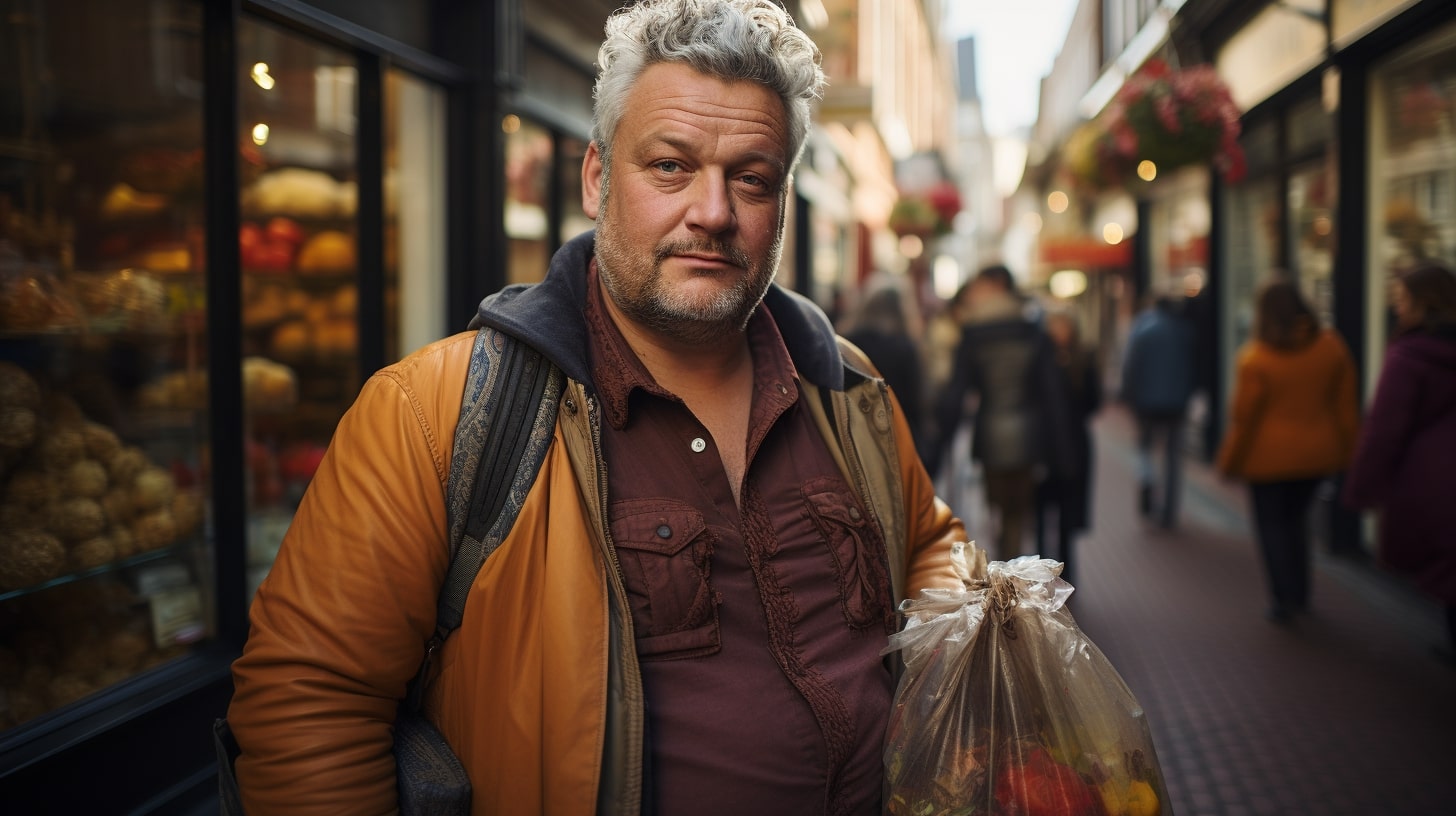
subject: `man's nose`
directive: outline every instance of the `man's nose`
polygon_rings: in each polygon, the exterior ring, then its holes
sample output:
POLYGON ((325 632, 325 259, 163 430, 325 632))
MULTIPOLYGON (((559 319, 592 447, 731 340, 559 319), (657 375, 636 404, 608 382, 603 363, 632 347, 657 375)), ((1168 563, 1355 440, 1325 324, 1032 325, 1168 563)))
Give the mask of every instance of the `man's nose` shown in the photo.
POLYGON ((733 201, 727 179, 722 173, 704 172, 695 180, 692 190, 693 199, 687 214, 689 226, 711 233, 720 233, 732 227, 736 218, 733 201))

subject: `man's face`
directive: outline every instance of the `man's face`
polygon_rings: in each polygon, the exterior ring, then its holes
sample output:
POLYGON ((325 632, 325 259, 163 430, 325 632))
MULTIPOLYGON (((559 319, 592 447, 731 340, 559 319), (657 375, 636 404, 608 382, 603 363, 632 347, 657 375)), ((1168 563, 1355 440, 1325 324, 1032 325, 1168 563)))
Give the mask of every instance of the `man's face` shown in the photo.
POLYGON ((741 330, 773 279, 781 248, 788 167, 784 105, 773 91, 751 82, 725 82, 702 74, 681 63, 659 63, 646 68, 633 90, 614 137, 609 195, 602 198, 604 168, 596 144, 589 145, 583 168, 583 197, 586 214, 597 220, 596 255, 605 290, 620 313, 639 326, 672 339, 696 344, 714 342, 741 330))

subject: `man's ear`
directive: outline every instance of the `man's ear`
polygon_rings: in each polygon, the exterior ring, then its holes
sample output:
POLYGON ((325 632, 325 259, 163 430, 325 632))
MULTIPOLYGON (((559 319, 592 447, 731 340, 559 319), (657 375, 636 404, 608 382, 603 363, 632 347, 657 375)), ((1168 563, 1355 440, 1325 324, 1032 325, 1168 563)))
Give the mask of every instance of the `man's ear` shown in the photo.
POLYGON ((583 159, 582 174, 582 204, 585 214, 594 221, 598 218, 601 207, 600 195, 602 186, 602 176, 604 169, 597 145, 594 140, 589 142, 583 159))

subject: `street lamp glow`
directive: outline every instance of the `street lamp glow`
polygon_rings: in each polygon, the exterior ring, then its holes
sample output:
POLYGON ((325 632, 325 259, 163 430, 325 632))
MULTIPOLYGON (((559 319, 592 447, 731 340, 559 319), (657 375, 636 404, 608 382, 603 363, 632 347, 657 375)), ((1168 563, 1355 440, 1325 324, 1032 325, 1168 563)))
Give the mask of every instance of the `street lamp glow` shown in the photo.
POLYGON ((1087 287, 1087 277, 1082 271, 1074 269, 1065 269, 1053 273, 1048 280, 1048 286, 1052 295, 1058 298, 1065 299, 1073 298, 1083 293, 1087 287))

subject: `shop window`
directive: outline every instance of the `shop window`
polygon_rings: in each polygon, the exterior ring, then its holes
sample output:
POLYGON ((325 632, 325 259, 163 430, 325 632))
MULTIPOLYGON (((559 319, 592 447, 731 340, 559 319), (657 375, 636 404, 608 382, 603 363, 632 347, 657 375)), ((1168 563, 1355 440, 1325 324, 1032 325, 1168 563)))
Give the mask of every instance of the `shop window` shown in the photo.
POLYGON ((507 283, 537 282, 544 276, 552 247, 549 242, 550 204, 548 193, 551 189, 552 140, 549 130, 511 114, 503 118, 502 127, 506 136, 506 168, 504 214, 506 235, 508 240, 507 283))
MULTIPOLYGON (((1249 128, 1241 140, 1250 167, 1245 180, 1229 186, 1223 199, 1224 251, 1222 297, 1226 319, 1222 328, 1221 359, 1234 360, 1237 349, 1252 336, 1254 299, 1257 286, 1280 267, 1281 241, 1281 206, 1278 170, 1279 130, 1276 123, 1267 121, 1249 128)), ((1222 393, 1230 393, 1231 366, 1226 366, 1223 375, 1226 379, 1222 393)))
POLYGON ((560 150, 558 160, 558 181, 560 194, 561 224, 557 244, 561 244, 595 227, 595 222, 586 216, 583 210, 581 179, 582 164, 586 153, 587 140, 568 136, 560 138, 560 150))
POLYGON ((435 340, 465 327, 447 323, 446 262, 446 95, 443 89, 393 68, 386 73, 384 89, 384 271, 385 275, 384 310, 387 361, 394 361, 435 340))
POLYGON ((357 67, 352 55, 256 19, 244 18, 239 30, 239 128, 242 221, 239 230, 245 395, 246 484, 248 503, 248 591, 250 596, 270 568, 285 530, 335 427, 361 386, 358 353, 357 157, 355 144, 357 67))
POLYGON ((1333 179, 1332 157, 1328 161, 1324 158, 1298 165, 1291 171, 1288 184, 1287 213, 1287 245, 1291 248, 1289 266, 1310 304, 1325 327, 1334 324, 1334 309, 1333 276, 1335 239, 1334 230, 1336 185, 1333 179))
POLYGON ((1371 211, 1367 325, 1371 327, 1366 340, 1366 359, 1371 362, 1366 386, 1374 386, 1389 329, 1385 284, 1391 271, 1425 257, 1456 264, 1456 25, 1449 25, 1408 45, 1372 70, 1370 84, 1370 122, 1371 211))
POLYGON ((189 652, 215 635, 211 533, 206 522, 213 487, 207 457, 210 410, 207 395, 200 4, 156 0, 56 0, 7 5, 0 31, 0 733, 30 724, 189 652))

